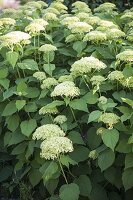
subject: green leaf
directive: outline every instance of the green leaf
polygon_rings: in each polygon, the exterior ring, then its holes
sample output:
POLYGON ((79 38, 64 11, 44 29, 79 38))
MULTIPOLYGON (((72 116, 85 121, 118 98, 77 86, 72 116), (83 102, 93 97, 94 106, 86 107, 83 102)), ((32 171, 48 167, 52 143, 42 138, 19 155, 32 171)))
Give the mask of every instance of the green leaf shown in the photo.
POLYGON ((88 123, 93 122, 93 121, 98 120, 102 113, 103 112, 98 111, 100 110, 96 110, 94 111, 89 114, 89 116, 88 123))
POLYGON ((83 146, 79 146, 75 147, 73 152, 70 153, 70 157, 73 158, 71 159, 77 162, 81 162, 87 160, 88 158, 89 153, 89 149, 83 146))
POLYGON ((0 85, 1 85, 7 90, 9 87, 10 81, 7 79, 1 79, 0 81, 0 85))
POLYGON ((102 171, 103 171, 108 168, 114 163, 115 159, 115 155, 113 151, 108 149, 106 150, 101 152, 99 156, 98 157, 98 164, 101 170, 102 171))
POLYGON ((4 69, 0 69, 0 79, 3 79, 7 77, 8 75, 8 69, 6 68, 2 68, 4 69))
POLYGON ((79 144, 84 145, 85 144, 81 136, 81 134, 75 131, 71 131, 68 136, 68 137, 73 143, 74 144, 79 144))
POLYGON ((17 86, 17 90, 18 94, 25 95, 27 94, 27 84, 23 81, 19 82, 19 84, 17 86))
POLYGON ((32 169, 29 175, 29 178, 30 182, 34 188, 41 180, 42 176, 42 175, 38 169, 32 169))
POLYGON ((67 167, 68 169, 70 164, 73 165, 78 164, 76 162, 69 157, 69 155, 61 155, 60 157, 60 161, 62 164, 63 165, 67 167))
POLYGON ((85 100, 82 98, 80 99, 76 99, 70 102, 69 105, 70 107, 76 110, 85 111, 83 112, 88 112, 87 104, 85 100))
POLYGON ((38 66, 37 62, 32 59, 26 59, 21 62, 23 63, 18 63, 19 68, 23 69, 23 70, 27 69, 33 71, 39 70, 38 67, 38 66))
POLYGON ((20 110, 25 106, 26 102, 25 100, 16 100, 16 107, 18 111, 20 110))
POLYGON ((20 125, 22 133, 23 134, 28 137, 30 136, 33 131, 34 131, 37 126, 36 120, 34 119, 30 119, 28 122, 27 120, 22 122, 21 123, 20 125))
POLYGON ((76 52, 77 51, 78 54, 81 54, 83 50, 86 46, 87 44, 85 42, 81 41, 76 41, 75 43, 74 41, 73 48, 76 52))
POLYGON ((133 167, 133 154, 131 153, 130 153, 126 155, 125 160, 125 169, 133 167))
POLYGON ((54 192, 58 185, 59 179, 52 179, 50 180, 45 183, 44 184, 46 188, 50 194, 54 194, 54 192))
POLYGON ((58 170, 58 166, 56 162, 52 161, 47 161, 47 163, 46 161, 40 169, 39 169, 43 176, 42 177, 45 183, 51 179, 52 179, 54 174, 58 172, 59 168, 58 170))
POLYGON ((17 110, 15 103, 15 101, 10 101, 6 106, 4 109, 3 114, 2 112, 2 116, 9 116, 15 113, 17 110))
POLYGON ((49 75, 52 76, 52 74, 55 69, 55 65, 53 64, 44 64, 43 67, 44 71, 49 75))
POLYGON ((21 132, 15 131, 17 132, 13 132, 11 135, 11 138, 8 142, 8 146, 14 145, 19 143, 27 139, 26 138, 21 132))
POLYGON ((110 148, 114 151, 114 149, 119 139, 119 132, 115 129, 110 129, 112 130, 106 129, 103 131, 102 138, 102 139, 105 145, 110 148))
POLYGON ((128 140, 126 139, 121 139, 116 148, 116 151, 120 153, 130 153, 132 150, 132 145, 130 144, 128 144, 128 140))
POLYGON ((67 199, 72 200, 78 200, 79 198, 79 193, 80 193, 78 185, 74 183, 69 184, 64 185, 60 188, 59 197, 63 200, 69 200, 67 199))
POLYGON ((10 63, 13 68, 14 68, 18 60, 19 56, 20 55, 16 52, 15 52, 10 51, 6 53, 6 58, 9 63, 10 63))
POLYGON ((87 143, 92 150, 95 149, 100 145, 101 141, 102 141, 100 136, 96 134, 96 129, 94 128, 90 128, 87 133, 87 143))
POLYGON ((93 90, 92 92, 89 92, 85 95, 83 97, 86 101, 86 103, 92 105, 90 104, 95 104, 98 100, 98 96, 95 92, 95 94, 93 94, 93 90))
POLYGON ((10 153, 13 155, 18 155, 24 153, 25 150, 27 146, 27 143, 24 142, 19 144, 13 149, 14 150, 10 153))
POLYGON ((26 112, 36 112, 37 110, 37 106, 35 102, 28 102, 25 106, 24 108, 26 112))
POLYGON ((13 115, 8 118, 7 117, 6 123, 7 121, 7 128, 11 131, 13 132, 18 128, 19 124, 19 119, 18 115, 15 114, 13 115))
POLYGON ((8 179, 12 174, 13 170, 12 166, 8 166, 10 165, 6 166, 0 170, 0 181, 1 183, 8 179))
POLYGON ((127 104, 133 108, 133 101, 129 99, 125 98, 121 98, 123 102, 127 103, 127 104))
POLYGON ((91 182, 88 176, 84 175, 82 175, 77 179, 76 178, 75 183, 79 186, 80 194, 80 195, 88 197, 90 197, 90 195, 92 188, 91 182))
POLYGON ((125 170, 122 175, 122 179, 125 190, 128 190, 133 187, 133 168, 129 168, 125 170))
POLYGON ((28 87, 26 91, 27 93, 26 97, 29 98, 37 98, 40 94, 40 92, 38 88, 34 87, 28 87))

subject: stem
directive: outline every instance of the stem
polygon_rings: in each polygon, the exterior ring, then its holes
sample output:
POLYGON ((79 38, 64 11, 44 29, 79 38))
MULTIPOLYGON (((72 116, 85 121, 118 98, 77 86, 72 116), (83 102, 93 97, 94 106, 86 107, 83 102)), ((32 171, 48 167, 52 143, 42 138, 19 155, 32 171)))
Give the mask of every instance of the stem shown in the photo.
POLYGON ((69 106, 72 113, 74 119, 81 133, 82 133, 82 131, 79 125, 78 124, 77 120, 74 113, 72 108, 69 106))
POLYGON ((18 67, 17 68, 16 67, 19 78, 21 78, 21 77, 18 67))
POLYGON ((68 184, 68 182, 65 174, 61 163, 60 160, 59 156, 58 159, 58 160, 62 173, 65 180, 66 184, 68 184))

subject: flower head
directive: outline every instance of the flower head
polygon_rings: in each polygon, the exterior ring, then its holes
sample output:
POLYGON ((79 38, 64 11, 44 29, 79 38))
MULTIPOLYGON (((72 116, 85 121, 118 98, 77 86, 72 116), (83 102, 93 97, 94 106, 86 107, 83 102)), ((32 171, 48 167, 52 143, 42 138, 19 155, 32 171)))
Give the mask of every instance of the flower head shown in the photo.
POLYGON ((104 33, 100 31, 91 31, 91 32, 86 34, 83 40, 84 41, 90 41, 98 43, 99 42, 105 41, 107 38, 107 37, 106 33, 104 33))
POLYGON ((80 21, 78 17, 75 16, 71 17, 70 16, 65 18, 61 21, 61 24, 66 25, 70 25, 76 22, 79 22, 80 21))
POLYGON ((72 4, 73 10, 71 10, 75 13, 82 12, 90 13, 91 11, 91 10, 85 2, 77 1, 72 4))
POLYGON ((52 124, 48 124, 44 125, 40 126, 42 127, 37 128, 35 132, 33 134, 33 139, 36 140, 36 139, 39 140, 43 140, 48 139, 52 137, 64 137, 65 135, 64 131, 62 130, 61 129, 58 125, 52 124))
POLYGON ((56 2, 52 2, 50 6, 51 8, 55 8, 56 9, 61 13, 66 13, 66 12, 68 9, 63 3, 55 1, 56 2))
POLYGON ((95 12, 108 12, 113 10, 116 9, 116 5, 112 3, 107 2, 100 5, 100 6, 94 9, 95 12))
POLYGON ((71 30, 72 33, 77 33, 81 34, 85 33, 90 32, 91 29, 92 31, 93 27, 85 22, 76 22, 71 24, 67 27, 71 30))
POLYGON ((33 78, 34 76, 37 80, 42 81, 42 80, 46 79, 46 75, 45 72, 36 72, 33 74, 33 78))
POLYGON ((119 81, 123 79, 124 77, 123 73, 120 71, 116 70, 112 72, 108 75, 108 79, 112 81, 116 80, 119 81))
POLYGON ((2 26, 11 25, 15 25, 16 21, 14 19, 10 18, 2 18, 0 19, 0 23, 2 26))
POLYGON ((100 20, 99 23, 99 25, 107 28, 112 28, 110 27, 114 28, 117 28, 118 26, 111 21, 105 20, 100 20))
POLYGON ((57 15, 51 12, 48 12, 44 14, 43 18, 48 21, 58 21, 58 19, 57 15))
POLYGON ((35 19, 31 22, 33 23, 36 23, 44 27, 46 27, 48 24, 48 22, 41 18, 37 19, 35 19))
POLYGON ((70 81, 64 81, 64 82, 59 84, 55 87, 53 92, 51 94, 52 97, 57 96, 72 97, 72 98, 80 95, 80 91, 78 87, 75 86, 74 82, 70 81))
POLYGON ((127 39, 128 41, 133 42, 133 31, 132 31, 128 34, 127 39))
POLYGON ((54 123, 58 124, 62 124, 66 122, 67 120, 66 116, 64 115, 59 115, 54 119, 54 123))
POLYGON ((120 83, 125 87, 129 88, 133 88, 133 77, 131 76, 132 77, 125 78, 120 80, 120 83))
POLYGON ((95 16, 90 16, 85 19, 84 20, 84 21, 93 26, 96 25, 98 25, 100 20, 101 20, 99 17, 95 16))
POLYGON ((99 101, 99 103, 103 104, 103 105, 107 103, 107 98, 103 96, 102 96, 98 99, 99 101))
POLYGON ((125 12, 124 15, 122 15, 120 19, 124 20, 125 21, 129 21, 133 20, 133 12, 129 11, 127 12, 125 12))
POLYGON ((104 113, 100 116, 99 121, 100 121, 108 125, 110 130, 112 127, 113 129, 113 125, 118 123, 120 119, 120 117, 113 113, 104 113))
POLYGON ((97 151, 96 150, 92 150, 89 154, 89 158, 92 158, 93 160, 97 159, 99 155, 97 151))
POLYGON ((129 62, 133 62, 133 50, 126 50, 122 52, 117 55, 116 58, 121 61, 129 62))
POLYGON ((43 81, 43 82, 41 86, 42 89, 49 89, 53 86, 57 85, 58 83, 58 81, 54 78, 48 78, 44 80, 43 81))
POLYGON ((42 45, 39 49, 39 51, 41 51, 45 53, 53 52, 57 50, 57 49, 54 45, 48 44, 44 44, 46 45, 42 45))
POLYGON ((100 75, 95 75, 97 76, 93 76, 90 80, 92 83, 92 85, 98 86, 102 84, 106 79, 104 77, 100 75))
POLYGON ((60 76, 58 80, 58 82, 71 81, 73 81, 73 77, 70 75, 63 75, 65 76, 60 76))
POLYGON ((65 137, 54 137, 50 138, 45 141, 43 141, 40 147, 41 149, 41 155, 40 153, 41 157, 42 157, 48 160, 52 159, 52 160, 56 159, 61 155, 59 154, 64 154, 70 152, 74 151, 73 150, 72 140, 71 142, 71 140, 65 137))
POLYGON ((29 24, 27 27, 26 25, 25 31, 30 33, 30 34, 34 35, 34 36, 39 34, 40 32, 45 30, 45 27, 37 23, 33 23, 29 24))
POLYGON ((0 39, 1 40, 3 44, 1 45, 6 46, 12 46, 18 44, 24 44, 28 43, 26 44, 30 43, 30 40, 28 40, 32 37, 27 33, 19 31, 12 31, 14 32, 10 32, 5 35, 1 36, 0 39))
POLYGON ((52 7, 48 7, 47 10, 46 8, 44 13, 52 13, 57 15, 61 14, 60 13, 57 9, 52 7))
POLYGON ((122 38, 120 37, 125 37, 125 33, 122 31, 116 28, 113 28, 106 31, 107 38, 111 40, 113 39, 122 38))
POLYGON ((91 72, 92 69, 99 71, 99 70, 107 68, 106 67, 106 65, 101 61, 96 58, 95 58, 92 56, 88 57, 86 57, 82 58, 74 63, 71 67, 71 72, 78 75, 83 74, 85 74, 91 72))

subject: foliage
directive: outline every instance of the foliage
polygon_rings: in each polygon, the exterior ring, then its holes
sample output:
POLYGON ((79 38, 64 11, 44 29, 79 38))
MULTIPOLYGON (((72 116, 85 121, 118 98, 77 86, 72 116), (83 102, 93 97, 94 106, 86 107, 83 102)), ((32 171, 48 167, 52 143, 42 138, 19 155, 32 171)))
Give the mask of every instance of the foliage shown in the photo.
POLYGON ((100 199, 107 200, 129 200, 133 194, 133 116, 133 71, 132 67, 133 59, 133 50, 132 45, 133 39, 132 24, 133 14, 133 8, 122 13, 117 10, 114 4, 103 4, 95 9, 93 14, 89 7, 81 1, 77 1, 72 6, 72 11, 68 14, 66 6, 60 1, 54 2, 49 6, 41 0, 37 2, 30 2, 23 6, 18 10, 7 9, 1 14, 0 23, 1 30, 0 43, 0 111, 1 115, 0 120, 1 125, 0 134, 0 160, 1 164, 0 176, 1 198, 15 197, 24 200, 32 199, 61 200, 86 200, 84 199, 96 200, 100 199))

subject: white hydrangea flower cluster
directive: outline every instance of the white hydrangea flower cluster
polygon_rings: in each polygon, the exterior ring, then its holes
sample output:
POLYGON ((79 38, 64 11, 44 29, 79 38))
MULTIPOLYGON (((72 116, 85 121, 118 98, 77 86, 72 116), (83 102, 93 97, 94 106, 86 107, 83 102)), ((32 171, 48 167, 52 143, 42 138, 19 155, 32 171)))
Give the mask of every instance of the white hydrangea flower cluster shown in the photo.
POLYGON ((51 12, 48 12, 44 14, 43 17, 45 20, 49 22, 50 21, 55 21, 53 22, 58 21, 58 18, 56 14, 51 12))
POLYGON ((53 52, 57 50, 57 48, 53 45, 49 44, 46 44, 42 45, 39 49, 39 51, 41 51, 45 53, 53 52))
POLYGON ((106 79, 104 77, 100 75, 97 75, 93 76, 90 80, 92 84, 93 85, 98 86, 102 84, 106 79))
POLYGON ((70 75, 63 75, 65 76, 60 76, 58 80, 58 82, 71 81, 73 81, 73 77, 70 75))
POLYGON ((121 80, 120 81, 121 85, 128 88, 133 88, 133 77, 131 76, 132 77, 125 78, 121 80))
POLYGON ((5 46, 12 47, 17 44, 22 45, 29 44, 30 42, 30 40, 31 36, 27 33, 19 31, 12 31, 14 32, 10 32, 5 35, 4 35, 0 37, 0 41, 2 42, 2 46, 5 46))
POLYGON ((126 50, 122 52, 117 55, 116 58, 121 61, 128 62, 133 62, 133 50, 126 50))
MULTIPOLYGON (((90 13, 86 13, 81 11, 82 12, 76 13, 76 17, 78 17, 78 19, 82 22, 87 22, 89 25, 88 21, 87 20, 90 16, 91 14, 90 13)), ((91 25, 92 25, 94 24, 89 24, 91 25)))
POLYGON ((55 97, 57 96, 73 98, 80 95, 80 91, 78 87, 75 86, 74 82, 70 81, 65 81, 59 84, 55 87, 53 92, 51 93, 51 97, 55 97))
POLYGON ((106 97, 102 96, 98 99, 99 103, 100 103, 104 105, 105 104, 106 104, 108 99, 106 97))
POLYGON ((42 127, 37 128, 33 134, 33 139, 36 140, 36 139, 39 140, 43 140, 48 139, 52 137, 63 137, 65 136, 65 132, 57 125, 53 124, 47 124, 45 125, 40 126, 42 127))
POLYGON ((0 21, 0 26, 13 25, 15 25, 16 21, 14 19, 10 18, 1 18, 0 21))
POLYGON ((58 83, 58 81, 54 78, 48 78, 44 80, 43 81, 43 82, 41 86, 42 89, 49 89, 53 86, 57 85, 58 83))
POLYGON ((80 21, 78 17, 75 16, 71 17, 73 16, 69 17, 71 16, 64 18, 61 22, 61 24, 66 26, 67 25, 68 26, 76 22, 79 22, 80 21))
POLYGON ((76 38, 77 35, 73 34, 71 34, 67 36, 65 42, 68 43, 73 42, 78 40, 77 36, 76 38))
POLYGON ((121 71, 116 70, 114 71, 113 71, 108 75, 108 79, 112 81, 116 81, 114 80, 118 81, 122 80, 124 77, 123 73, 121 71))
POLYGON ((125 12, 124 15, 121 16, 120 19, 126 21, 133 20, 133 12, 129 11, 127 12, 125 12))
POLYGON ((106 34, 108 39, 110 40, 119 38, 124 37, 125 37, 125 33, 122 31, 116 28, 112 28, 108 30, 107 29, 106 34))
POLYGON ((116 5, 112 3, 107 2, 100 5, 100 6, 94 9, 94 12, 109 12, 114 10, 115 8, 116 10, 116 5))
POLYGON ((40 153, 41 157, 42 157, 48 160, 53 159, 51 160, 58 159, 60 155, 60 154, 64 154, 70 152, 74 151, 73 150, 72 140, 71 142, 71 140, 65 137, 52 137, 48 139, 44 141, 43 141, 40 148, 41 148, 41 155, 40 153))
POLYGON ((57 108, 55 107, 44 106, 39 110, 39 114, 41 115, 44 114, 42 115, 49 114, 57 114, 58 112, 57 108))
POLYGON ((68 27, 71 31, 72 33, 76 33, 83 34, 89 32, 93 29, 93 27, 85 22, 74 22, 76 23, 69 24, 68 27))
POLYGON ((68 8, 62 3, 60 2, 54 1, 56 2, 52 2, 50 6, 51 8, 55 8, 57 10, 61 13, 67 13, 68 8))
POLYGON ((133 42, 133 31, 129 32, 129 35, 127 36, 127 40, 131 42, 133 42))
POLYGON ((89 157, 90 158, 94 160, 97 159, 99 155, 97 151, 96 150, 92 150, 91 152, 90 150, 89 157))
POLYGON ((64 115, 59 115, 55 118, 54 119, 54 123, 58 124, 62 124, 66 122, 67 121, 67 117, 64 115))
POLYGON ((35 36, 39 34, 40 34, 40 32, 45 30, 45 29, 48 24, 48 22, 43 19, 34 19, 27 27, 26 25, 25 31, 30 33, 31 35, 35 36))
POLYGON ((106 33, 104 33, 100 31, 94 30, 96 31, 91 31, 91 32, 86 34, 83 40, 84 41, 89 41, 97 43, 102 42, 106 40, 107 40, 107 36, 106 33))
MULTIPOLYGON (((86 17, 83 21, 84 21, 89 24, 93 26, 96 25, 98 25, 100 20, 101 20, 99 17, 95 16, 90 16, 86 17)), ((79 12, 79 14, 80 14, 80 13, 79 12)), ((82 18, 81 19, 82 21, 82 18)))
POLYGON ((120 119, 120 117, 113 113, 104 113, 100 116, 99 121, 100 122, 102 122, 106 124, 107 126, 108 124, 109 129, 112 129, 114 125, 118 123, 120 119))
POLYGON ((45 79, 46 79, 46 75, 45 72, 42 72, 38 71, 40 72, 36 72, 33 74, 33 78, 34 76, 37 80, 42 81, 45 79))
POLYGON ((45 11, 44 14, 47 13, 52 13, 56 15, 59 15, 60 13, 58 10, 52 7, 48 7, 45 11))
POLYGON ((111 21, 107 20, 100 20, 99 22, 99 26, 107 28, 118 28, 118 26, 111 21))
POLYGON ((96 58, 92 56, 88 57, 86 57, 82 58, 74 63, 71 67, 71 72, 74 74, 80 75, 85 74, 91 72, 91 70, 99 71, 106 68, 106 66, 103 62, 96 58))
POLYGON ((41 1, 36 1, 38 2, 32 1, 29 2, 25 5, 30 8, 41 9, 44 7, 47 7, 48 6, 45 2, 41 1))
POLYGON ((91 10, 85 2, 77 1, 73 3, 72 6, 73 7, 72 12, 77 13, 82 12, 87 13, 91 13, 91 10))

